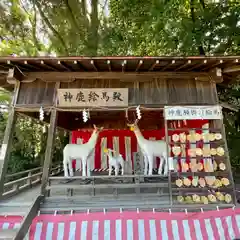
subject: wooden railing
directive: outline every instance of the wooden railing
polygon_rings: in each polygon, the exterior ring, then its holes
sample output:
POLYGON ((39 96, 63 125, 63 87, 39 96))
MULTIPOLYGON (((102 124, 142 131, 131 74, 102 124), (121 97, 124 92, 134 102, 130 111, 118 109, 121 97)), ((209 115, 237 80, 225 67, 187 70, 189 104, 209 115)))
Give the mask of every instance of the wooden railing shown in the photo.
MULTIPOLYGON (((6 182, 4 185, 4 191, 1 199, 5 199, 14 195, 24 190, 32 187, 41 182, 43 170, 42 166, 37 168, 35 168, 28 170, 12 174, 6 176, 6 182), (12 181, 8 181, 8 180, 13 178, 17 178, 18 179, 12 181)), ((62 172, 62 167, 60 164, 58 165, 53 166, 50 172, 50 176, 53 176, 58 174, 62 172)))

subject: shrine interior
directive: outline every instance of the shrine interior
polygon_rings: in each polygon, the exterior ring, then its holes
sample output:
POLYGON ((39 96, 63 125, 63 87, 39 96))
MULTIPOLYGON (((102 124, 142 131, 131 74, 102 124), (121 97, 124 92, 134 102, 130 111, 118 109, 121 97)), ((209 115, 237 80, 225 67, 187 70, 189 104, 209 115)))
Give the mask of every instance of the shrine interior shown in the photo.
MULTIPOLYGON (((69 111, 59 111, 57 119, 57 126, 66 130, 71 131, 81 129, 91 129, 94 124, 100 127, 104 127, 104 129, 128 129, 127 124, 128 122, 126 116, 126 110, 116 111, 110 110, 104 111, 90 110, 90 118, 85 124, 83 120, 82 111, 75 112, 77 111, 72 112, 68 110, 69 111)), ((164 127, 164 123, 163 110, 141 110, 141 114, 142 118, 138 123, 139 128, 143 130, 149 130, 160 129, 164 127)), ((133 123, 137 117, 135 109, 128 111, 128 121, 133 123)), ((39 118, 39 112, 26 112, 23 114, 38 120, 39 118)), ((44 122, 49 123, 50 119, 50 115, 48 111, 44 111, 44 122)))

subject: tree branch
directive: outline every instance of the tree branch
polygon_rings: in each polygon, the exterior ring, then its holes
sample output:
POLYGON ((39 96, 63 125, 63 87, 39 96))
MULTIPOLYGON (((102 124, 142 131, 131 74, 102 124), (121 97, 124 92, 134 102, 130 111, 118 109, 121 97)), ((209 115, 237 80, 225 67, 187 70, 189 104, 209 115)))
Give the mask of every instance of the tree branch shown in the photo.
POLYGON ((68 10, 71 20, 73 24, 77 31, 78 29, 79 31, 79 28, 76 20, 73 13, 70 5, 69 4, 68 0, 64 0, 66 6, 68 10))
POLYGON ((204 0, 199 0, 201 5, 202 5, 203 9, 205 9, 205 4, 204 0))
POLYGON ((33 2, 33 6, 34 12, 33 21, 31 18, 32 16, 31 15, 25 7, 22 1, 20 0, 20 3, 23 10, 24 10, 28 17, 28 19, 32 27, 32 33, 33 41, 37 50, 35 51, 35 55, 37 55, 38 51, 41 51, 41 47, 39 43, 39 40, 38 40, 36 31, 37 27, 37 21, 36 16, 37 18, 36 5, 34 0, 33 2))
POLYGON ((66 55, 70 55, 68 53, 68 49, 66 44, 65 43, 63 38, 62 37, 52 25, 48 19, 45 15, 41 8, 41 3, 40 5, 39 1, 35 1, 36 5, 41 17, 42 17, 43 20, 49 28, 57 38, 58 40, 59 38, 60 43, 61 43, 66 55))
POLYGON ((190 4, 191 16, 193 24, 194 24, 193 29, 194 31, 195 27, 195 19, 194 6, 194 0, 190 0, 190 4))
POLYGON ((99 27, 98 10, 98 0, 92 0, 92 10, 90 15, 91 21, 91 25, 89 30, 88 41, 88 47, 87 51, 92 55, 96 55, 97 53, 99 40, 98 31, 99 27))
MULTIPOLYGON (((195 25, 196 19, 194 5, 194 0, 190 0, 190 7, 191 13, 191 17, 193 24, 192 32, 197 43, 197 40, 195 36, 195 25)), ((205 55, 205 52, 203 47, 202 44, 199 44, 198 49, 199 54, 201 55, 205 55)))
POLYGON ((87 17, 86 2, 87 1, 83 0, 81 2, 82 15, 84 20, 84 24, 85 22, 87 29, 89 26, 89 21, 87 17))
MULTIPOLYGON (((41 51, 41 47, 39 43, 39 39, 38 41, 36 34, 37 35, 36 33, 37 25, 36 13, 37 15, 36 10, 36 6, 34 3, 34 16, 32 24, 32 30, 33 40, 35 44, 37 50, 40 51, 41 51)), ((37 56, 37 51, 35 53, 37 56)))

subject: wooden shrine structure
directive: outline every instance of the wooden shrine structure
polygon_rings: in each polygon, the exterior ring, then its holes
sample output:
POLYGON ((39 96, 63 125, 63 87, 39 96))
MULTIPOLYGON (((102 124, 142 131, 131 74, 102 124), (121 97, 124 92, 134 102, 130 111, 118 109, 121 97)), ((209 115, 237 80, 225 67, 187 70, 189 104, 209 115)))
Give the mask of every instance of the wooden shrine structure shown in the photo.
MULTIPOLYGON (((73 184, 51 183, 57 180, 63 181, 64 177, 49 177, 55 132, 57 126, 69 131, 92 128, 92 125, 102 126, 106 129, 127 129, 126 120, 126 109, 132 121, 136 107, 141 105, 142 118, 139 122, 139 129, 150 130, 165 129, 165 138, 170 148, 179 146, 186 150, 186 143, 174 141, 170 132, 177 130, 179 134, 185 132, 189 134, 203 134, 206 129, 208 134, 221 134, 221 141, 210 143, 202 142, 210 147, 206 158, 211 158, 210 150, 220 148, 225 150, 224 154, 214 157, 215 168, 204 172, 204 162, 202 169, 192 172, 191 166, 181 172, 176 165, 174 170, 169 172, 167 182, 141 182, 145 176, 128 173, 128 175, 118 178, 133 179, 133 182, 129 182, 97 184, 98 179, 103 179, 102 175, 89 177, 93 180, 90 186, 93 190, 90 197, 94 196, 99 189, 112 188, 118 189, 120 192, 128 188, 136 189, 136 194, 128 196, 127 201, 138 204, 135 208, 144 206, 144 202, 131 200, 140 193, 141 186, 147 188, 156 188, 164 187, 170 191, 170 205, 178 204, 182 201, 184 207, 188 204, 195 208, 204 202, 189 200, 188 194, 201 196, 215 189, 231 195, 231 200, 223 203, 227 206, 232 206, 235 202, 234 185, 227 148, 223 120, 221 116, 221 106, 226 109, 232 109, 227 104, 219 102, 216 85, 227 85, 236 81, 240 73, 240 56, 229 56, 207 57, 203 56, 189 57, 133 57, 127 56, 124 57, 0 57, 0 83, 2 87, 13 92, 13 98, 9 108, 9 116, 1 151, 0 160, 0 197, 3 192, 3 188, 10 153, 12 137, 17 114, 22 113, 34 118, 39 118, 39 108, 43 108, 45 116, 44 121, 49 123, 48 135, 41 187, 41 195, 37 197, 18 234, 25 233, 40 208, 40 203, 49 203, 52 209, 61 196, 52 194, 52 190, 66 190, 68 195, 72 196, 81 189, 85 190, 89 188, 89 184, 73 184), (216 179, 207 181, 200 189, 190 183, 194 177, 206 178, 213 177, 216 179), (185 121, 201 118, 210 121, 202 123, 206 126, 189 127, 185 121), (210 187, 217 178, 220 182, 223 178, 230 183, 221 185, 223 190, 218 186, 214 188, 210 187), (90 109, 90 118, 85 124, 82 119, 82 109, 90 109), (188 118, 192 108, 195 113, 200 110, 206 112, 192 118, 188 118), (221 163, 225 164, 223 168, 219 169, 221 163), (177 181, 182 183, 176 186, 177 181), (109 101, 108 96, 113 96, 109 101), (210 117, 205 116, 210 112, 210 117), (93 99, 97 96, 98 100, 93 99)), ((78 204, 82 204, 82 209, 86 208, 83 201, 77 200, 74 206, 68 207, 68 202, 64 202, 65 207, 57 206, 64 211, 78 209, 78 204)), ((159 206, 159 198, 149 203, 150 195, 146 195, 144 199, 154 208, 159 206)), ((186 153, 179 158, 177 154, 173 158, 187 159, 186 153)), ((195 144, 195 148, 199 148, 196 138, 191 144, 195 144)), ((82 181, 82 177, 77 176, 71 179, 82 181)), ((102 201, 100 205, 107 209, 108 205, 102 201)), ((206 157, 199 157, 195 154, 192 158, 197 159, 206 157)), ((159 178, 154 174, 153 178, 159 178)))

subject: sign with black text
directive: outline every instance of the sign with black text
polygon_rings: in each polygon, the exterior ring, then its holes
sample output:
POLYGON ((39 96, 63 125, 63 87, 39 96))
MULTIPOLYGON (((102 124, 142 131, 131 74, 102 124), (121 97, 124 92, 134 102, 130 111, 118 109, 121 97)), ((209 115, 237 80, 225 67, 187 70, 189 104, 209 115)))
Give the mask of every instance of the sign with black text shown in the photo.
POLYGON ((218 119, 222 119, 222 107, 218 105, 213 105, 215 106, 165 106, 164 109, 164 115, 166 120, 193 120, 202 119, 211 120, 218 119))
POLYGON ((100 106, 117 107, 121 107, 128 106, 128 88, 91 88, 87 89, 83 88, 85 89, 58 89, 58 106, 65 107, 96 107, 100 106))

